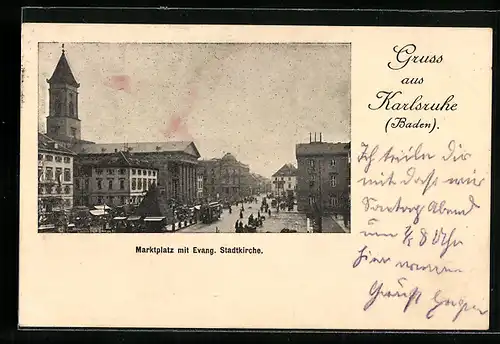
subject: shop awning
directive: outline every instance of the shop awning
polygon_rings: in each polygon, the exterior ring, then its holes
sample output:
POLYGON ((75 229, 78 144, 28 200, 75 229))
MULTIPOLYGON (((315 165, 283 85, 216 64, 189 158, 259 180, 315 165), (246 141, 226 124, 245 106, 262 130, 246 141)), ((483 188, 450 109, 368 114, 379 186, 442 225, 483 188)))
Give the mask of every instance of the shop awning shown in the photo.
POLYGON ((143 220, 146 222, 159 222, 165 219, 165 217, 147 217, 143 220))
POLYGON ((102 216, 107 214, 107 212, 101 209, 95 209, 97 210, 92 210, 88 211, 91 212, 89 213, 95 216, 102 216))
POLYGON ((42 230, 55 229, 55 225, 51 224, 49 225, 43 225, 39 226, 39 229, 42 230))
POLYGON ((126 219, 129 221, 136 221, 141 219, 141 217, 139 216, 131 216, 126 219))
POLYGON ((108 206, 104 204, 105 205, 98 205, 94 206, 95 209, 102 210, 108 210, 112 208, 108 206))
POLYGON ((114 217, 113 220, 125 220, 128 218, 126 217, 114 217))

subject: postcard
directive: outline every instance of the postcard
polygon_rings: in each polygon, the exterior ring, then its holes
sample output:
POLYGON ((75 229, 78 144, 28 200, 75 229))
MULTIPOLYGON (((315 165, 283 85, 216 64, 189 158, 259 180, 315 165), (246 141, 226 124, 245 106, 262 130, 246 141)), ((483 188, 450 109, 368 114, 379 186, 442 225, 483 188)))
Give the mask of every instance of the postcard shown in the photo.
POLYGON ((487 28, 450 28, 187 25, 25 24, 22 28, 22 69, 20 202, 19 327, 319 329, 399 329, 480 330, 489 328, 489 292, 492 81, 492 32, 487 28))

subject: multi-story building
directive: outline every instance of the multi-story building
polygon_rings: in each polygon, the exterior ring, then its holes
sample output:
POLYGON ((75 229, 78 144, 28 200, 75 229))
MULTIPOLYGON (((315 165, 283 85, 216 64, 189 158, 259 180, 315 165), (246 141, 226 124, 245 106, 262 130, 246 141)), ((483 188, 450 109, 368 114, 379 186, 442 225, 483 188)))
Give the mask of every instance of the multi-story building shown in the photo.
POLYGON ((251 175, 248 165, 239 162, 231 153, 227 153, 220 159, 215 158, 201 161, 203 166, 204 176, 203 180, 205 195, 209 200, 236 201, 251 195, 251 190, 250 181, 251 175))
POLYGON ((58 210, 69 209, 73 207, 73 161, 76 154, 58 143, 58 142, 43 134, 38 133, 38 195, 39 211, 44 212, 58 210))
POLYGON ((325 214, 339 214, 349 216, 350 208, 350 143, 336 143, 318 141, 312 141, 307 144, 296 144, 296 155, 298 164, 297 183, 297 203, 299 211, 308 213, 325 214))
POLYGON ((102 157, 96 160, 83 162, 78 161, 75 168, 75 204, 87 206, 105 204, 112 206, 131 204, 139 204, 142 200, 146 193, 152 186, 156 186, 158 178, 158 169, 153 166, 149 163, 134 158, 129 154, 121 151, 111 155, 102 157))
POLYGON ((197 169, 199 153, 193 142, 174 142, 144 142, 124 144, 122 143, 110 144, 79 144, 72 147, 78 154, 78 159, 83 162, 99 161, 102 157, 111 156, 122 150, 134 158, 148 163, 159 170, 157 183, 165 190, 166 197, 173 199, 182 204, 189 204, 195 202, 197 194, 196 181, 197 183, 197 169))
POLYGON ((277 197, 296 197, 297 175, 297 168, 292 164, 285 164, 276 172, 272 176, 272 193, 277 197))

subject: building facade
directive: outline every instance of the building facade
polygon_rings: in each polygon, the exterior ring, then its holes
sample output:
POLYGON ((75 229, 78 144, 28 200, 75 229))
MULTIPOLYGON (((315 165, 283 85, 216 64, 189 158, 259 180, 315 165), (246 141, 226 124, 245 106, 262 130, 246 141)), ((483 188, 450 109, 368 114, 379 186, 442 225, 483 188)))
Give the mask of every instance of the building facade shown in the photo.
POLYGON ((227 153, 220 159, 215 158, 208 160, 204 160, 200 162, 203 166, 203 179, 205 196, 210 200, 219 200, 231 202, 237 201, 251 195, 252 192, 250 171, 249 166, 238 161, 231 153, 227 153))
POLYGON ((350 215, 350 143, 333 143, 320 141, 296 145, 296 154, 298 166, 297 175, 297 201, 298 211, 310 213, 350 215))
POLYGON ((112 155, 101 157, 100 159, 83 162, 79 160, 75 165, 75 186, 74 201, 75 205, 89 206, 105 204, 111 206, 118 206, 128 204, 139 204, 149 189, 157 184, 158 173, 158 169, 145 162, 133 158, 130 154, 123 152, 118 152, 112 155))
POLYGON ((39 133, 38 136, 38 207, 40 212, 62 210, 66 210, 73 207, 73 174, 75 153, 60 145, 58 142, 43 134, 39 133))
POLYGON ((204 176, 205 174, 204 167, 200 165, 197 169, 197 179, 196 183, 197 189, 196 187, 197 192, 196 196, 197 202, 195 203, 200 203, 204 200, 205 196, 204 191, 204 176))
POLYGON ((142 162, 158 170, 157 184, 165 190, 166 197, 173 199, 178 203, 183 204, 191 204, 195 203, 197 195, 197 172, 199 153, 193 142, 158 142, 154 143, 141 142, 125 144, 121 143, 115 144, 79 144, 72 147, 78 154, 78 159, 82 165, 94 164, 99 161, 104 157, 112 156, 117 153, 124 152, 133 159, 137 159, 142 162))
POLYGON ((272 192, 275 197, 296 197, 297 183, 297 169, 294 165, 290 164, 285 164, 276 172, 272 176, 272 192))

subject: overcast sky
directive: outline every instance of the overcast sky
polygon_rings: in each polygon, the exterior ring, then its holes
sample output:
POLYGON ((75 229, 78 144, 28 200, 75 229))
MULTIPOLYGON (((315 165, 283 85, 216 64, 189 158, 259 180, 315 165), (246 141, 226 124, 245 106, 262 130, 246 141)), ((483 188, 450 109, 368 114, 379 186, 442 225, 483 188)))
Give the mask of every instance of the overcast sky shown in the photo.
MULTIPOLYGON (((226 152, 232 152, 237 159, 249 165, 252 171, 269 177, 285 163, 296 164, 295 144, 309 141, 309 132, 322 132, 324 142, 350 141, 350 46, 345 44, 141 44, 65 43, 66 55, 74 75, 79 83, 79 115, 82 127, 82 139, 103 143, 193 140, 203 158, 221 157, 226 152)), ((39 129, 45 133, 45 119, 48 113, 48 86, 46 79, 50 78, 61 54, 61 43, 40 43, 39 48, 39 129)))

